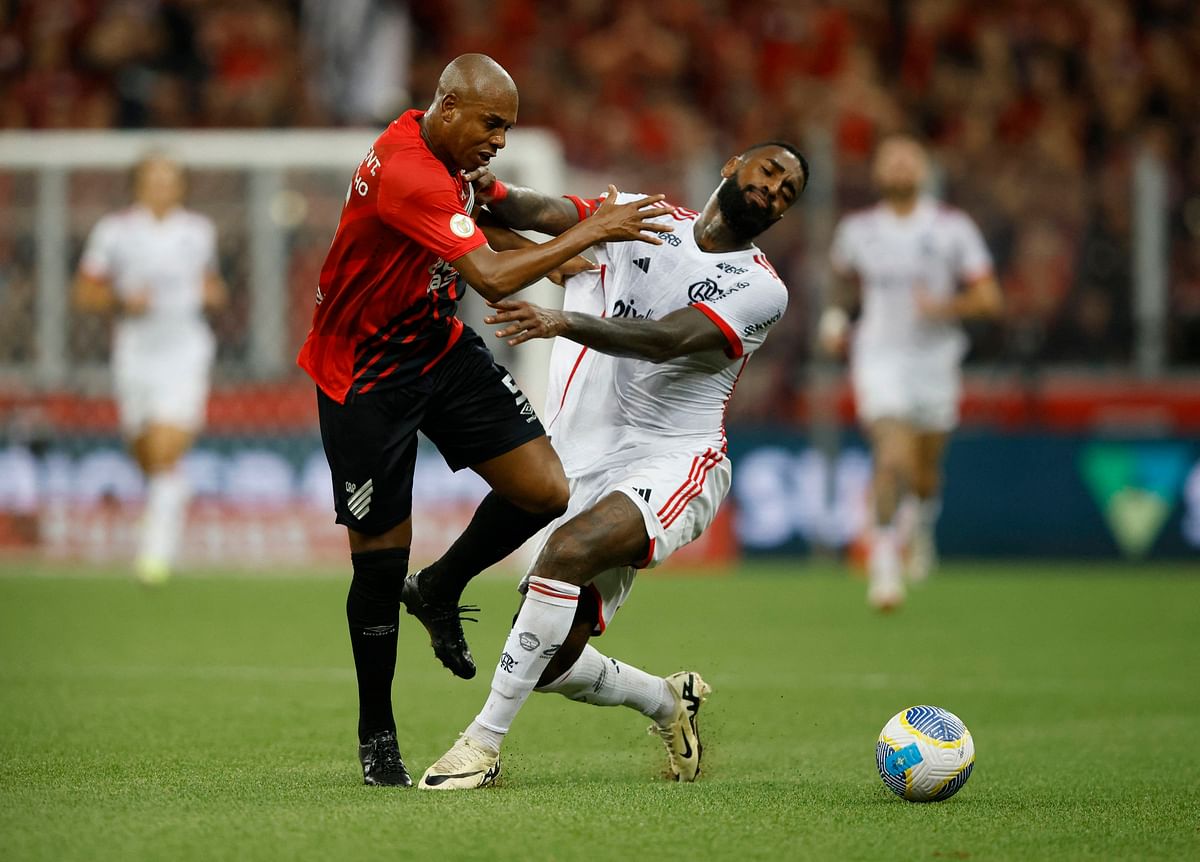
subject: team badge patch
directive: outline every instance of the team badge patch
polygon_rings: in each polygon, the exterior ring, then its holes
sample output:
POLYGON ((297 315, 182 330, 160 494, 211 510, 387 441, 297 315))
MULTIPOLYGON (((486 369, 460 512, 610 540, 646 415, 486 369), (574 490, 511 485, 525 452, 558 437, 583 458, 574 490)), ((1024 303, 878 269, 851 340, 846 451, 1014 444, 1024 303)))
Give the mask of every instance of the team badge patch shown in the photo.
POLYGON ((452 232, 459 237, 466 238, 472 236, 475 231, 475 224, 469 216, 460 213, 452 216, 450 219, 449 225, 452 232))
POLYGON ((518 639, 521 647, 527 651, 535 651, 540 645, 540 640, 537 635, 531 632, 519 632, 518 639))

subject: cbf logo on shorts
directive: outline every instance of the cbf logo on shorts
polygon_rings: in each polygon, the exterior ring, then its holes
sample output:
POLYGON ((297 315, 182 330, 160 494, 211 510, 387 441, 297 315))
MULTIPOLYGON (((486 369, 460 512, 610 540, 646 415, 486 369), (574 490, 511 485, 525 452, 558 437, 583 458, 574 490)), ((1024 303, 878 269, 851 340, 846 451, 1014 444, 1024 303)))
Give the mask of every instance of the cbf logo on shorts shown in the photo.
POLYGON ((356 519, 361 520, 369 513, 371 498, 373 490, 373 479, 369 479, 360 487, 351 482, 346 482, 344 488, 348 496, 347 503, 347 508, 356 519))
POLYGON ((503 384, 515 397, 515 402, 521 415, 525 417, 526 424, 534 422, 537 418, 532 405, 521 391, 510 374, 506 374, 502 380, 503 384))

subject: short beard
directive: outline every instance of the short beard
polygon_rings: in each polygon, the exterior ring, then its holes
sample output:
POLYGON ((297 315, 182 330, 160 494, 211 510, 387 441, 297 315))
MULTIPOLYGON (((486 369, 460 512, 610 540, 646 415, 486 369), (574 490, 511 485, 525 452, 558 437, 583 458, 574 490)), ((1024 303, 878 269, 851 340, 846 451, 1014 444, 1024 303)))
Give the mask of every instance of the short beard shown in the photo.
POLYGON ((919 188, 913 184, 907 184, 905 185, 886 185, 881 188, 882 197, 890 201, 903 202, 912 200, 916 198, 919 192, 919 188))
POLYGON ((717 190, 717 202, 724 221, 736 238, 746 241, 754 239, 770 227, 777 219, 771 216, 770 211, 751 203, 746 196, 746 189, 738 185, 732 177, 724 180, 717 190))

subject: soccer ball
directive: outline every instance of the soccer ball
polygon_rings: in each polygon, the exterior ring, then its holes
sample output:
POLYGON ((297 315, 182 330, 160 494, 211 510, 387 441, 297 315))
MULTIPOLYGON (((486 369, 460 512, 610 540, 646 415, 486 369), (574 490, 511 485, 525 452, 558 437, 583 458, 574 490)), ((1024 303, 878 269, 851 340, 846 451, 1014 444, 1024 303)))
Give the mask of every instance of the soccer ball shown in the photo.
POLYGON ((895 793, 907 800, 917 802, 941 801, 950 798, 962 788, 971 774, 974 762, 974 745, 972 737, 962 721, 951 712, 935 706, 921 705, 903 710, 888 721, 878 739, 876 751, 877 768, 885 785, 895 793))

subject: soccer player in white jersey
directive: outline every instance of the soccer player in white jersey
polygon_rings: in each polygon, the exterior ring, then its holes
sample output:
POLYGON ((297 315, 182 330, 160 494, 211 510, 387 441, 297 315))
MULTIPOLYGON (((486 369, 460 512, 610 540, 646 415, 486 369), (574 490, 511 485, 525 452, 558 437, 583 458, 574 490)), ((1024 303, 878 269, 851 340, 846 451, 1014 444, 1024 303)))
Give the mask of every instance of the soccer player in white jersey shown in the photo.
POLYGON ((836 229, 830 258, 836 284, 819 324, 819 338, 826 352, 837 355, 848 347, 851 308, 861 306, 861 315, 853 329, 850 363, 857 413, 869 436, 874 465, 873 488, 874 524, 870 539, 868 601, 883 611, 897 607, 905 599, 904 574, 914 581, 927 577, 935 562, 934 528, 940 509, 941 459, 948 436, 958 422, 960 366, 968 344, 959 322, 969 318, 998 317, 1003 305, 989 253, 976 225, 965 213, 945 206, 921 192, 929 167, 923 146, 910 137, 896 136, 883 141, 876 155, 872 173, 883 200, 875 207, 845 216, 836 229), (906 496, 914 513, 908 544, 907 570, 902 559, 897 515, 906 496))
MULTIPOLYGON (((421 788, 445 790, 485 786, 500 774, 500 745, 530 691, 556 692, 578 702, 632 707, 651 718, 667 749, 669 770, 677 780, 693 781, 699 773, 701 750, 695 716, 711 689, 695 671, 683 671, 664 678, 601 654, 587 641, 605 630, 631 591, 636 570, 657 565, 708 528, 732 480, 723 424, 725 407, 746 362, 787 308, 787 290, 753 240, 785 214, 807 183, 807 164, 790 144, 771 142, 752 147, 724 164, 721 183, 700 213, 680 208, 661 218, 676 225, 660 245, 608 244, 597 248, 598 270, 568 279, 563 312, 512 300, 498 301, 486 322, 503 326, 496 334, 515 345, 534 338, 555 338, 546 424, 572 488, 568 511, 542 531, 536 558, 521 586, 525 597, 499 658, 486 704, 455 745, 423 774, 421 788)), ((527 189, 510 189, 491 207, 509 226, 557 234, 595 210, 599 202, 545 197, 527 189)))
POLYGON ((210 219, 182 207, 187 182, 180 164, 157 152, 146 157, 133 169, 133 206, 101 217, 88 238, 75 282, 75 303, 79 309, 115 315, 112 357, 113 382, 123 434, 147 480, 146 504, 141 525, 134 572, 146 583, 160 583, 168 578, 179 547, 190 491, 179 463, 204 421, 215 340, 202 312, 224 305, 226 292, 216 266, 216 230, 210 219))

